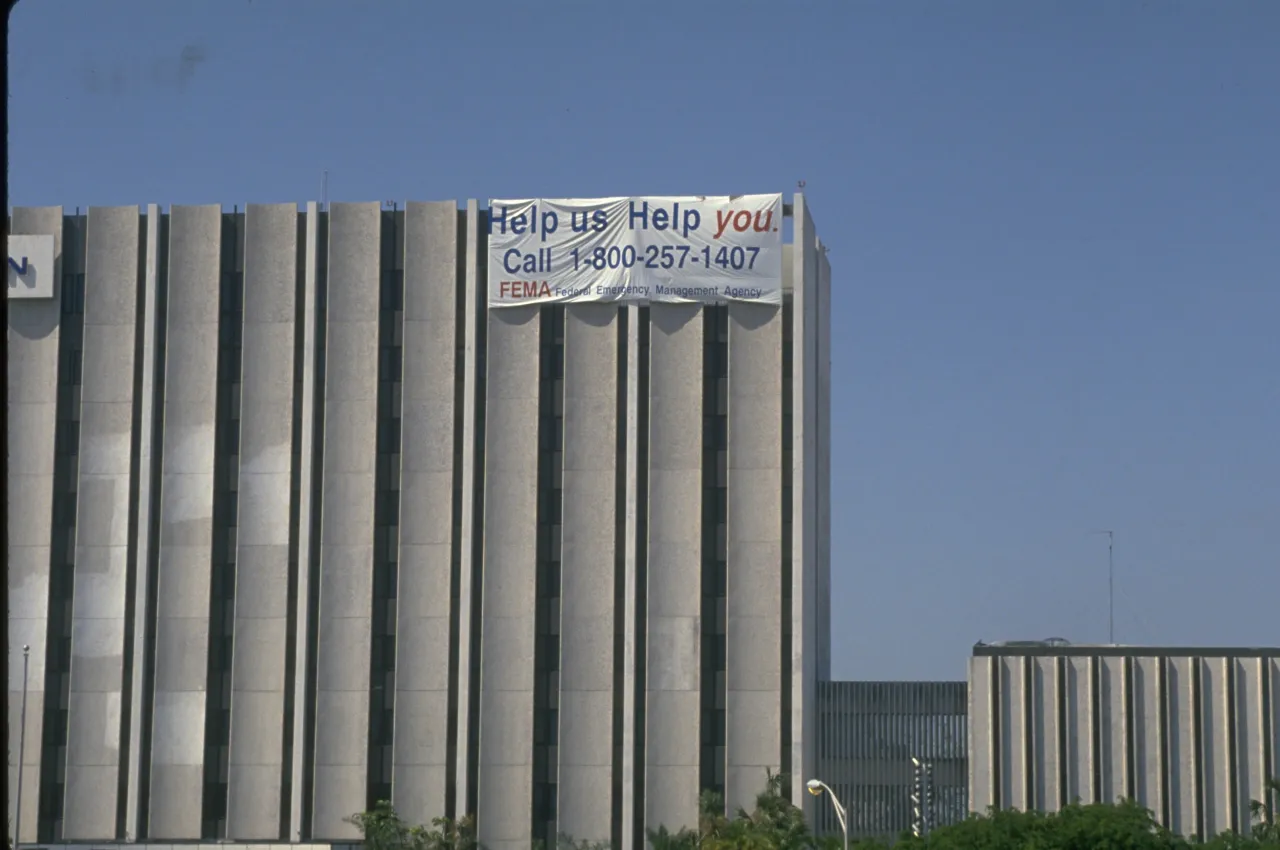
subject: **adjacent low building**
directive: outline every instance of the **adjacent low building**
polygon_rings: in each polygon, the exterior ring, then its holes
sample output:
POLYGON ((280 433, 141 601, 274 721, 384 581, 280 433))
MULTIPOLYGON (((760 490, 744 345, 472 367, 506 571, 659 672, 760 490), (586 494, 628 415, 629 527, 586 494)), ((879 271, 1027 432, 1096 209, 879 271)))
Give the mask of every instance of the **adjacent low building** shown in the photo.
POLYGON ((1119 798, 1132 799, 1153 811, 1159 822, 1179 834, 1204 836, 1249 829, 1251 800, 1262 799, 1265 781, 1280 774, 1280 649, 1239 649, 1119 646, 1073 646, 1057 641, 975 646, 970 663, 969 749, 970 805, 975 812, 997 807, 1054 811, 1071 802, 1113 802, 1119 798))

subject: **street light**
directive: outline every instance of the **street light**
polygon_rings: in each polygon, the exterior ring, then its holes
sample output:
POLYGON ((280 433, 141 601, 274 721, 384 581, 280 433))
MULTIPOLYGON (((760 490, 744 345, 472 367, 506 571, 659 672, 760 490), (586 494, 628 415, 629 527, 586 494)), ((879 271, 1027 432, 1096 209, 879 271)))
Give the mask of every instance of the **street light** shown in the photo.
POLYGON ((21 827, 22 823, 22 797, 25 769, 25 751, 26 711, 28 688, 29 655, 30 649, 29 645, 23 645, 23 685, 21 702, 20 729, 16 799, 15 833, 12 844, 14 850, 18 848, 22 839, 21 827))
POLYGON ((827 784, 815 778, 807 781, 806 787, 810 794, 818 797, 825 791, 829 796, 841 827, 844 839, 844 849, 848 850, 849 844, 847 813, 834 792, 827 784))

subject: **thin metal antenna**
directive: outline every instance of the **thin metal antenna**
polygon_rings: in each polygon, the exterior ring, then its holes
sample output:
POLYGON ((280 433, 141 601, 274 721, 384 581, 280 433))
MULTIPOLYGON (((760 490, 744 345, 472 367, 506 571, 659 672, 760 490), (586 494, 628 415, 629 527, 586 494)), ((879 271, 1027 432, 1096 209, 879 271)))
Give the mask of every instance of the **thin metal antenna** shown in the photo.
POLYGON ((1109 643, 1115 646, 1114 621, 1114 532, 1108 529, 1108 570, 1109 592, 1108 596, 1109 600, 1109 643))
POLYGON ((1115 645, 1114 620, 1114 530, 1098 530, 1095 534, 1105 534, 1108 538, 1108 641, 1110 645, 1115 645))
POLYGON ((327 204, 328 178, 329 174, 328 170, 324 170, 322 174, 321 199, 321 210, 327 210, 327 204))

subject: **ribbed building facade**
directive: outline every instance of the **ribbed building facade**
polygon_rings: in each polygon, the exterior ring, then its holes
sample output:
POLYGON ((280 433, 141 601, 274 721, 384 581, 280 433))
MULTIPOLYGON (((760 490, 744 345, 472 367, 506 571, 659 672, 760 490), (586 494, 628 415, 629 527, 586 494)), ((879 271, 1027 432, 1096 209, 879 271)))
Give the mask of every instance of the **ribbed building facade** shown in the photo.
POLYGON ((22 644, 31 645, 20 840, 25 843, 131 841, 348 842, 356 833, 344 819, 386 798, 411 822, 473 813, 489 850, 513 850, 560 833, 640 849, 645 827, 693 825, 700 789, 721 789, 731 807, 751 802, 770 768, 790 776, 793 799, 812 808, 802 784, 816 769, 816 684, 829 665, 829 267, 801 195, 794 196, 782 304, 487 307, 487 209, 468 203, 253 205, 230 214, 218 206, 13 210, 10 231, 56 237, 56 297, 8 302, 10 787, 17 789, 22 644))
MULTIPOLYGON (((920 823, 939 827, 965 819, 968 813, 967 717, 969 689, 964 681, 891 682, 825 681, 818 683, 818 777, 828 783, 847 810, 851 837, 893 839, 920 823), (913 790, 924 792, 926 783, 913 759, 929 769, 928 793, 922 793, 919 807, 912 803, 913 790)), ((820 834, 840 835, 840 826, 833 807, 820 797, 815 823, 820 834)))
POLYGON ((1280 775, 1280 649, 1230 649, 1118 646, 1043 645, 978 645, 970 662, 970 788, 972 809, 980 812, 992 807, 1054 811, 1071 802, 1113 802, 1120 798, 1132 799, 1153 812, 1160 823, 1178 834, 1208 838, 1225 831, 1248 832, 1251 800, 1266 801, 1265 782, 1280 775))

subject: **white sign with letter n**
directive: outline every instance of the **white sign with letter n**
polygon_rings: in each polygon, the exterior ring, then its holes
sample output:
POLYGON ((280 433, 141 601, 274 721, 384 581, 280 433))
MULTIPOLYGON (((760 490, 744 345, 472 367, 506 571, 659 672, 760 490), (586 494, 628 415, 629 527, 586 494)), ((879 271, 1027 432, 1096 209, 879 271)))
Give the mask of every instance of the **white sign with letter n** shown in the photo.
POLYGON ((52 235, 11 235, 7 236, 7 255, 8 299, 49 299, 55 296, 55 241, 52 235))

